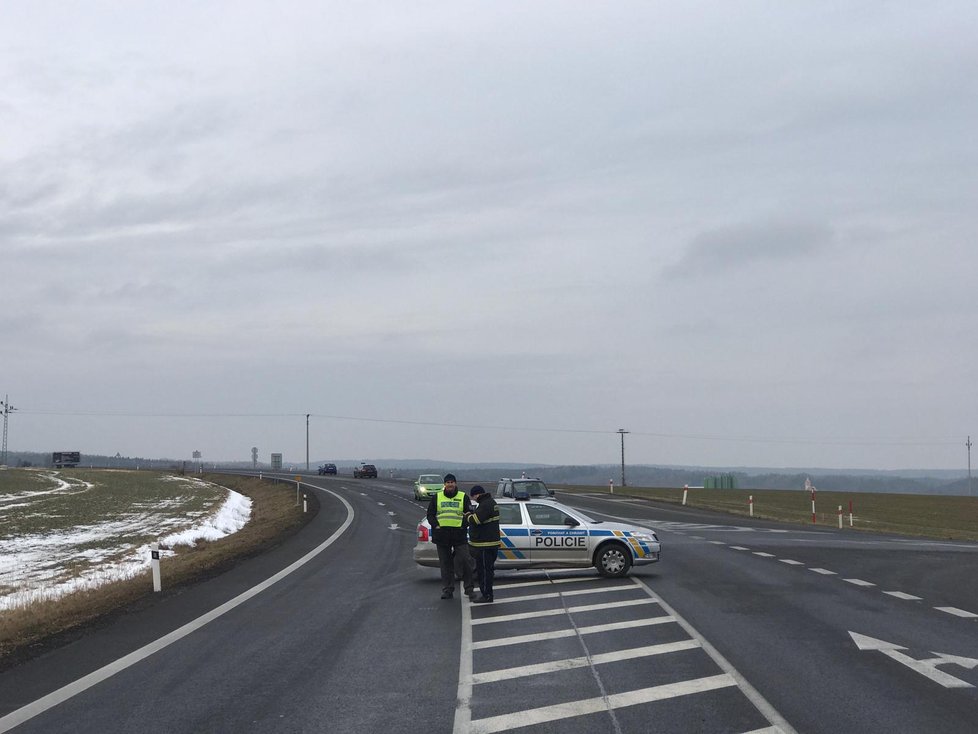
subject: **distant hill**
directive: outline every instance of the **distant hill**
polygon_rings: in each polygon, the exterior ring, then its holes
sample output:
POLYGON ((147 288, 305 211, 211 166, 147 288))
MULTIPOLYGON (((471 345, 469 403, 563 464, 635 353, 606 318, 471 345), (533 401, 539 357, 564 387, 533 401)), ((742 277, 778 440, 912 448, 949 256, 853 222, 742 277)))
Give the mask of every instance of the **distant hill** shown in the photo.
MULTIPOLYGON (((663 487, 702 486, 707 478, 725 474, 733 475, 738 489, 769 489, 802 490, 808 478, 818 489, 838 491, 925 494, 968 495, 969 479, 964 471, 911 469, 899 470, 860 470, 825 468, 787 468, 626 465, 626 482, 632 486, 663 487)), ((554 484, 606 486, 611 479, 617 487, 620 483, 621 466, 616 464, 559 466, 555 465, 529 465, 513 463, 478 463, 428 459, 338 459, 328 458, 310 462, 310 470, 327 461, 337 465, 341 474, 352 473, 352 467, 364 461, 375 464, 383 478, 393 472, 395 477, 408 478, 424 473, 456 473, 463 483, 471 481, 492 482, 500 478, 518 476, 523 472, 554 484)), ((122 468, 171 469, 192 468, 193 460, 91 455, 82 454, 82 466, 122 468)), ((51 453, 29 452, 8 452, 8 466, 51 467, 51 453)), ((205 468, 220 467, 246 469, 253 467, 251 461, 221 462, 204 461, 205 468)), ((285 459, 284 464, 288 470, 303 470, 306 463, 285 459)), ((260 463, 259 468, 268 469, 268 463, 260 463)), ((978 479, 974 488, 978 493, 978 479)))

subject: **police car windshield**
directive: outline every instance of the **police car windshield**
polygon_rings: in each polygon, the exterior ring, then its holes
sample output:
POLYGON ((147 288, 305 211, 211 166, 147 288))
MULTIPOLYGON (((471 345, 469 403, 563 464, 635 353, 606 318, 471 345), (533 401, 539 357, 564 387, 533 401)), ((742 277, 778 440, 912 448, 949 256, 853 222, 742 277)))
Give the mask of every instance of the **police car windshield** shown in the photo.
POLYGON ((514 493, 520 494, 525 496, 538 497, 549 497, 549 493, 545 485, 540 481, 514 481, 514 493))

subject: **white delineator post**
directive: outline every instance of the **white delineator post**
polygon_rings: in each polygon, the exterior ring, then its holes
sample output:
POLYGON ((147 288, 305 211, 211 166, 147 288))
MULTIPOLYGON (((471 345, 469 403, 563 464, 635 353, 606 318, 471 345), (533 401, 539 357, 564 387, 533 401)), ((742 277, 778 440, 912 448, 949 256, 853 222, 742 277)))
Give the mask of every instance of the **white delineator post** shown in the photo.
POLYGON ((839 529, 842 529, 843 525, 843 509, 842 505, 838 505, 838 521, 839 529))
POLYGON ((854 526, 853 525, 853 503, 851 499, 849 502, 849 519, 850 527, 854 526))
POLYGON ((749 497, 749 513, 750 517, 754 517, 753 502, 753 497, 751 494, 749 497))
POLYGON ((151 546, 151 561, 153 581, 154 592, 161 592, 160 558, 159 543, 153 543, 151 546))
POLYGON ((614 492, 614 484, 613 479, 609 479, 609 491, 612 495, 614 492))
POLYGON ((816 525, 816 493, 813 488, 811 493, 812 515, 812 523, 816 525))
POLYGON ((303 512, 304 514, 308 512, 307 505, 307 501, 308 495, 304 494, 303 495, 303 512))
POLYGON ((687 485, 684 485, 683 496, 682 504, 684 507, 687 503, 688 492, 689 488, 687 483, 687 485))

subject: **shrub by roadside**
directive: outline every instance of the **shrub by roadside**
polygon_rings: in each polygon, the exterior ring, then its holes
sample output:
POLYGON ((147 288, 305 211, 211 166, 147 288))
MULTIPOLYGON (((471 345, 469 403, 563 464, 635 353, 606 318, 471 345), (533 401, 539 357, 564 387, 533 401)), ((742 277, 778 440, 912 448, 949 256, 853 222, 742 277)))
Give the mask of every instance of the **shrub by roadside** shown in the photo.
MULTIPOLYGON (((318 509, 314 494, 310 495, 309 513, 303 515, 301 506, 296 506, 294 485, 244 476, 214 474, 201 477, 206 480, 244 494, 252 499, 251 519, 242 530, 215 541, 198 541, 194 547, 181 547, 177 555, 166 559, 163 575, 164 594, 220 574, 242 559, 256 555, 278 544, 305 524, 318 509)), ((0 616, 0 668, 7 668, 81 636, 89 626, 110 620, 113 615, 154 603, 160 596, 152 591, 151 570, 130 579, 76 592, 56 600, 37 601, 28 607, 4 611, 0 616)))

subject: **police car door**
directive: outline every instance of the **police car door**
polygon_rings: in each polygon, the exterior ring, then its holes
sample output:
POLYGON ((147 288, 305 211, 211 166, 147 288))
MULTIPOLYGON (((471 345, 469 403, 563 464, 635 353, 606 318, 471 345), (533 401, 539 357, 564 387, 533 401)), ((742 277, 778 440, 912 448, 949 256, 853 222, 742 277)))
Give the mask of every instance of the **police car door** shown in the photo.
POLYGON ((497 567, 526 567, 529 563, 529 556, 530 542, 529 531, 521 511, 521 503, 500 503, 497 505, 500 516, 500 525, 501 545, 497 555, 497 567))
POLYGON ((529 532, 530 538, 530 559, 535 564, 581 566, 589 565, 589 559, 587 531, 577 520, 560 509, 552 505, 541 503, 527 503, 525 508, 530 520, 529 532))

